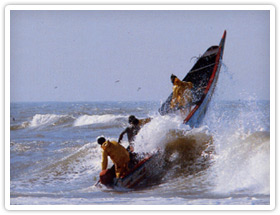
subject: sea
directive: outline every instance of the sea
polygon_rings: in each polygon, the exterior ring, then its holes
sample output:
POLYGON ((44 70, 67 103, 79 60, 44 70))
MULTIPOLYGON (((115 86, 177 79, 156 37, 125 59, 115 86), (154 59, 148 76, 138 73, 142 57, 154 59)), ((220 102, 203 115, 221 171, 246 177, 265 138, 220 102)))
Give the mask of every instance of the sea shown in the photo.
MULTIPOLYGON (((10 145, 5 147, 10 147, 10 205, 46 205, 50 206, 55 205, 185 205, 271 205, 270 162, 270 102, 256 99, 228 101, 221 101, 215 96, 210 103, 202 124, 198 127, 192 128, 183 124, 180 114, 162 116, 157 112, 163 101, 131 102, 22 102, 10 103, 10 145), (156 150, 165 152, 169 150, 168 159, 163 159, 168 165, 161 162, 152 167, 154 171, 161 170, 162 174, 156 182, 132 189, 116 189, 108 188, 98 183, 101 166, 101 149, 95 139, 102 135, 111 140, 118 140, 119 135, 128 125, 128 118, 131 114, 140 119, 151 117, 152 121, 144 126, 140 131, 135 140, 135 153, 149 153, 156 150)), ((128 145, 126 135, 121 143, 126 147, 128 145)))

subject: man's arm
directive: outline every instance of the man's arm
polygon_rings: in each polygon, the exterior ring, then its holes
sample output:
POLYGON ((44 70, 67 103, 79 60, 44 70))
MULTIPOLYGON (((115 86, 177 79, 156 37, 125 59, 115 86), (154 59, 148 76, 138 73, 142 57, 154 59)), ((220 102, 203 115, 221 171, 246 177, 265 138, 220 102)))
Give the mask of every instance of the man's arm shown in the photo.
POLYGON ((107 169, 108 161, 108 155, 106 151, 104 149, 102 152, 102 159, 101 164, 102 170, 106 170, 107 169))
POLYGON ((124 136, 125 132, 126 134, 128 129, 126 128, 120 135, 118 141, 119 144, 123 138, 123 134, 124 136))

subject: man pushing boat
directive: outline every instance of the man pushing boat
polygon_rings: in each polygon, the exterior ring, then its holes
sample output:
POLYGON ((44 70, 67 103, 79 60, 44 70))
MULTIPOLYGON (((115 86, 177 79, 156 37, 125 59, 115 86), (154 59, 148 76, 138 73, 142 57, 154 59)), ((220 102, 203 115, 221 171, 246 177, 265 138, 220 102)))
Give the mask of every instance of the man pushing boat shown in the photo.
POLYGON ((192 99, 192 95, 191 90, 193 87, 193 83, 189 82, 182 81, 173 74, 172 74, 170 78, 173 85, 173 93, 170 105, 170 108, 174 109, 176 107, 180 110, 183 117, 186 117, 189 112, 190 114, 191 109, 192 99))
POLYGON ((123 175, 129 170, 128 165, 128 164, 130 160, 129 152, 121 145, 118 142, 114 141, 110 141, 101 136, 97 138, 97 143, 100 144, 102 149, 103 149, 102 154, 102 162, 101 160, 102 171, 107 169, 108 161, 108 156, 110 157, 115 166, 115 170, 116 178, 120 178, 123 175))
POLYGON ((147 123, 151 121, 151 118, 141 119, 137 119, 134 115, 130 115, 128 119, 128 123, 130 124, 120 135, 118 141, 119 144, 122 141, 124 134, 127 134, 127 138, 129 143, 129 145, 127 148, 127 149, 129 152, 133 152, 134 151, 133 142, 135 138, 135 137, 143 126, 147 123))

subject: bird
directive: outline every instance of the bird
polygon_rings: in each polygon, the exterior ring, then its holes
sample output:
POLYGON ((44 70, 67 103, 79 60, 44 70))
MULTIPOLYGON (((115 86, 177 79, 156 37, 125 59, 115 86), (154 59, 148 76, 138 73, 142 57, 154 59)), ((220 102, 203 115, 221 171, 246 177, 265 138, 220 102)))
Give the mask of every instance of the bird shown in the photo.
POLYGON ((137 92, 141 90, 141 87, 138 87, 137 92))
POLYGON ((115 83, 121 82, 120 81, 120 80, 116 80, 115 83))

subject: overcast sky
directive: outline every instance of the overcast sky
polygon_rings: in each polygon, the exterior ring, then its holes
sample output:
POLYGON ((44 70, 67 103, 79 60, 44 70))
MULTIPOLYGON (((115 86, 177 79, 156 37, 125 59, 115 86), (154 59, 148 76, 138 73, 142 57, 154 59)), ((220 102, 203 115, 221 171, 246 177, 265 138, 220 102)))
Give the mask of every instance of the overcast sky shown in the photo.
POLYGON ((247 99, 252 96, 256 98, 269 100, 270 92, 270 24, 269 11, 260 10, 228 11, 105 11, 18 11, 11 11, 11 61, 10 66, 11 84, 11 101, 136 101, 151 100, 158 101, 165 100, 172 89, 170 78, 171 73, 176 74, 179 78, 183 78, 196 61, 192 57, 201 55, 207 48, 220 42, 223 32, 227 29, 227 35, 223 61, 225 65, 222 69, 218 84, 221 100, 228 99, 247 99))

